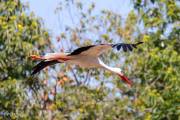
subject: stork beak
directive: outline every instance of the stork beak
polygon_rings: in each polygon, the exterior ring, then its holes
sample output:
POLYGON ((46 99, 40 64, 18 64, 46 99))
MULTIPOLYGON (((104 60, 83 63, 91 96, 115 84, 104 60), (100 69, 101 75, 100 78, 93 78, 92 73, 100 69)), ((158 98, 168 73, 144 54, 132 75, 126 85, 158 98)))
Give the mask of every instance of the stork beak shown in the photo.
POLYGON ((127 78, 127 77, 122 74, 118 74, 123 81, 127 83, 127 84, 130 88, 132 85, 132 81, 127 78))

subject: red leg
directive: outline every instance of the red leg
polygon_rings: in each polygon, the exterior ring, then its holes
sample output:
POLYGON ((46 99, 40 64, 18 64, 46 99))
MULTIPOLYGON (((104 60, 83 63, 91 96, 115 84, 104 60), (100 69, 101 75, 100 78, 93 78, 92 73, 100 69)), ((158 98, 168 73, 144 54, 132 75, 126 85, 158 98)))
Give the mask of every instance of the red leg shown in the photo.
POLYGON ((41 60, 44 59, 40 56, 34 55, 32 55, 30 56, 32 60, 41 60))

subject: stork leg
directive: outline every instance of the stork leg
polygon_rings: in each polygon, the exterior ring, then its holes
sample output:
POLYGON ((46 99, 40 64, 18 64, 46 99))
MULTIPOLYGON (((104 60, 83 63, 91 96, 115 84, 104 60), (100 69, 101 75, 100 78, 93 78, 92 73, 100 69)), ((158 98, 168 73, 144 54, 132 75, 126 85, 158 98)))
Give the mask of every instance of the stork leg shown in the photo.
POLYGON ((36 55, 32 55, 29 57, 33 60, 43 60, 44 58, 40 56, 36 55))

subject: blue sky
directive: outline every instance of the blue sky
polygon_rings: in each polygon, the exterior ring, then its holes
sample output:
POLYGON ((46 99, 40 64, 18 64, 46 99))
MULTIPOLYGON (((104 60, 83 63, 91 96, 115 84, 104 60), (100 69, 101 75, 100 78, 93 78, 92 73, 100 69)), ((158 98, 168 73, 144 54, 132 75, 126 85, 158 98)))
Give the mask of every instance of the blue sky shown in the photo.
MULTIPOLYGON (((58 24, 58 17, 56 13, 55 15, 55 10, 59 2, 63 0, 20 0, 25 3, 27 3, 28 2, 30 7, 30 11, 32 11, 36 14, 35 15, 42 18, 44 22, 45 26, 49 31, 53 38, 60 34, 60 30, 58 24)), ((89 0, 95 3, 97 11, 99 11, 103 9, 109 9, 115 12, 120 14, 121 16, 125 18, 129 12, 132 8, 132 2, 131 4, 130 0, 89 0)))

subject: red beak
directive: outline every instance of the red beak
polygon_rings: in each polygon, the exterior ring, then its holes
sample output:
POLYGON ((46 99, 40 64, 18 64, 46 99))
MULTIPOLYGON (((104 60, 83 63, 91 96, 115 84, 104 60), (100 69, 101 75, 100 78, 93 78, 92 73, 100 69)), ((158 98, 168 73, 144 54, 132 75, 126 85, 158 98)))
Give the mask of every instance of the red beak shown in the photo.
POLYGON ((130 88, 132 85, 132 81, 127 78, 127 77, 122 74, 118 74, 124 82, 126 82, 130 88))

